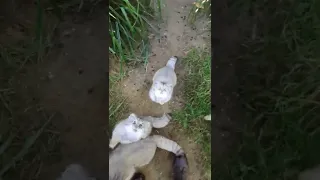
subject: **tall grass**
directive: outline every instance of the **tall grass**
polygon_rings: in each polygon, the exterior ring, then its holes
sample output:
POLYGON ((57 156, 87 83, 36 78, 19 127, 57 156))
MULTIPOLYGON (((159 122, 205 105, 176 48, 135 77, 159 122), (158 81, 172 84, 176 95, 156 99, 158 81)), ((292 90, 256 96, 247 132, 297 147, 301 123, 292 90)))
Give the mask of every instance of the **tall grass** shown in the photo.
POLYGON ((147 62, 150 49, 149 45, 148 36, 148 31, 152 28, 156 30, 153 25, 149 21, 153 16, 154 8, 150 5, 154 2, 152 0, 132 1, 125 0, 121 1, 112 0, 109 5, 109 36, 111 41, 109 49, 109 52, 119 57, 121 64, 126 63, 147 62))
POLYGON ((260 18, 264 19, 263 23, 256 20, 257 29, 255 38, 249 37, 239 58, 242 65, 238 75, 242 83, 240 95, 247 114, 247 125, 244 131, 239 147, 224 168, 216 171, 216 179, 226 180, 231 179, 261 180, 280 179, 296 179, 299 171, 320 163, 320 131, 319 127, 320 110, 320 60, 319 53, 320 23, 319 8, 317 1, 299 1, 295 2, 283 1, 276 3, 250 2, 238 3, 234 8, 237 15, 244 15, 245 9, 254 9, 259 10, 260 18))

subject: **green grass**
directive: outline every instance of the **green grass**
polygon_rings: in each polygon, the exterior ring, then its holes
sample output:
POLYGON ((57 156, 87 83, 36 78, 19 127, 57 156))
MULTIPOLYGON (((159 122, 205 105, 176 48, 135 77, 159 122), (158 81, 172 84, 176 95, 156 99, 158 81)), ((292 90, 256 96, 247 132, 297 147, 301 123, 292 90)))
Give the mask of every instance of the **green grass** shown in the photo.
POLYGON ((320 5, 317 1, 297 1, 293 2, 283 1, 278 4, 266 4, 247 1, 240 2, 233 7, 235 16, 245 16, 246 10, 253 8, 259 9, 260 18, 265 18, 264 22, 256 22, 257 29, 254 36, 249 35, 242 52, 239 56, 242 65, 238 75, 241 81, 240 96, 246 112, 246 127, 243 131, 241 140, 238 147, 223 168, 215 167, 216 179, 224 180, 239 179, 249 180, 294 179, 300 171, 320 163, 320 133, 319 129, 320 107, 320 73, 319 43, 320 33, 320 23, 319 19, 320 5))
POLYGON ((184 98, 186 100, 185 107, 179 111, 173 112, 173 119, 176 120, 183 125, 187 132, 190 132, 190 136, 194 138, 194 140, 202 146, 203 153, 202 155, 204 163, 209 173, 211 169, 211 122, 203 119, 205 115, 211 114, 211 57, 210 53, 204 50, 200 49, 193 49, 180 61, 185 64, 187 73, 184 82, 185 88, 185 92, 183 92, 184 98))
MULTIPOLYGON (((119 59, 122 66, 125 63, 139 63, 143 62, 145 64, 147 63, 150 51, 150 46, 148 37, 149 33, 149 30, 153 29, 156 32, 156 28, 148 21, 154 18, 154 11, 160 11, 161 16, 161 0, 156 0, 158 7, 151 6, 155 3, 153 0, 131 1, 126 0, 120 1, 112 0, 109 5, 109 36, 111 41, 110 43, 109 52, 115 55, 120 58, 119 59)), ((120 68, 120 73, 122 73, 122 68, 120 68)))

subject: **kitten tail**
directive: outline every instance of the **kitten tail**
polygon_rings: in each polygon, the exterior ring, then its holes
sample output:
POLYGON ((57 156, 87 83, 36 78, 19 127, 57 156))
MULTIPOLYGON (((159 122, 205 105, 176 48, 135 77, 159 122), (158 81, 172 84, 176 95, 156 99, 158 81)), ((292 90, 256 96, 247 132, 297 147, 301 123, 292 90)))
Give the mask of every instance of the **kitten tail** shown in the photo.
POLYGON ((167 151, 171 152, 177 155, 180 155, 184 153, 184 152, 180 146, 175 142, 162 136, 158 135, 154 135, 150 137, 156 144, 158 148, 163 149, 167 151))
POLYGON ((175 69, 175 65, 178 58, 176 57, 178 56, 172 56, 168 61, 166 65, 167 66, 173 69, 175 69))

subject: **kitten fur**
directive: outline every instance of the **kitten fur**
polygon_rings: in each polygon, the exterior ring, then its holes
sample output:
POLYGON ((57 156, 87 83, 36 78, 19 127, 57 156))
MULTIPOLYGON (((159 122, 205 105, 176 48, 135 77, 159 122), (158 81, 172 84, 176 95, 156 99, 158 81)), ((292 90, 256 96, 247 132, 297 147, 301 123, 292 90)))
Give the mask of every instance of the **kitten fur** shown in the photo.
POLYGON ((174 69, 175 71, 175 65, 177 60, 177 56, 172 56, 168 61, 165 67, 162 68, 157 71, 153 77, 153 83, 149 91, 149 96, 152 101, 158 103, 162 105, 166 103, 171 99, 173 92, 173 90, 177 82, 177 78, 174 69))

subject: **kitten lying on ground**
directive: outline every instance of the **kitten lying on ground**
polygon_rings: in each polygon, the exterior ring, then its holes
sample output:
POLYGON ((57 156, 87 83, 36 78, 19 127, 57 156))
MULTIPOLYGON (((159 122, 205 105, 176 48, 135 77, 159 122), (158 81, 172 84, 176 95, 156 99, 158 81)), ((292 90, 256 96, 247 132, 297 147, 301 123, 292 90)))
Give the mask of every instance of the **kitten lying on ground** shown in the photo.
POLYGON ((151 132, 153 127, 156 128, 162 128, 166 126, 169 122, 171 118, 169 115, 165 114, 161 117, 153 117, 149 116, 141 117, 139 118, 136 114, 132 113, 133 114, 130 114, 128 118, 120 121, 115 127, 112 133, 112 137, 109 144, 109 147, 113 149, 118 143, 123 144, 127 144, 131 143, 136 142, 149 136, 151 132))

